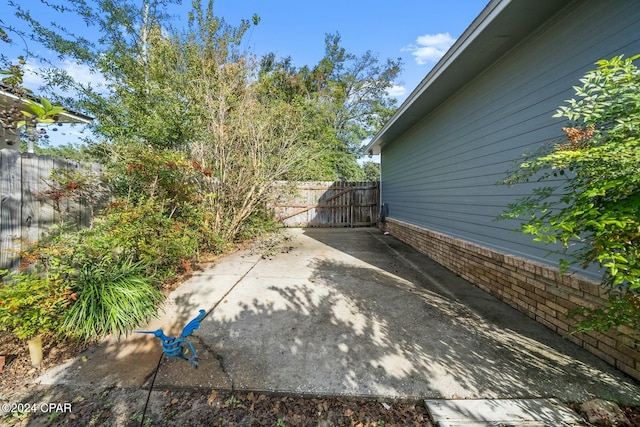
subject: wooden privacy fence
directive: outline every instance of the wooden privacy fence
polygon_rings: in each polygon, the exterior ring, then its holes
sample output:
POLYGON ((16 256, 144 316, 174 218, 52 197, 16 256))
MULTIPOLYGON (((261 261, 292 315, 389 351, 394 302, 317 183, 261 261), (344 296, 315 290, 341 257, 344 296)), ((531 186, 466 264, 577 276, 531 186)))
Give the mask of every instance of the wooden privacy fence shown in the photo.
POLYGON ((318 227, 371 226, 376 224, 379 207, 379 182, 276 182, 275 186, 291 186, 290 197, 280 197, 273 207, 276 218, 289 227, 318 227))
POLYGON ((80 170, 88 167, 97 173, 101 170, 101 165, 18 152, 12 149, 0 149, 0 268, 17 268, 16 254, 21 248, 40 239, 49 227, 60 220, 61 213, 67 221, 75 220, 78 226, 88 226, 91 220, 90 216, 91 208, 86 201, 67 198, 59 199, 58 212, 54 207, 54 201, 45 195, 52 187, 48 184, 52 169, 80 170))

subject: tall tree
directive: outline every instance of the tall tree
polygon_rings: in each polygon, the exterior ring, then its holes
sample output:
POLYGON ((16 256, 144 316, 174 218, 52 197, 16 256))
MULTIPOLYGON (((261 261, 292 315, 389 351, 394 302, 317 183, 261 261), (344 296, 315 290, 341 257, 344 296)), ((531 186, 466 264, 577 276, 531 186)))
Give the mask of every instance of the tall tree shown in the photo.
POLYGON ((192 137, 188 147, 199 167, 209 171, 211 177, 206 200, 215 216, 215 223, 229 238, 237 235, 245 221, 252 215, 261 210, 273 195, 272 181, 289 177, 294 169, 303 169, 313 155, 301 141, 306 126, 303 111, 295 105, 281 100, 261 97, 262 89, 261 84, 251 79, 258 69, 254 59, 239 49, 243 33, 252 24, 259 23, 255 15, 251 22, 243 21, 239 27, 228 26, 224 21, 213 17, 212 2, 209 7, 205 9, 195 5, 191 15, 188 31, 182 35, 177 45, 180 62, 186 71, 187 84, 182 96, 187 100, 192 118, 192 137))
MULTIPOLYGON (((214 13, 214 2, 193 1, 187 28, 178 30, 172 27, 162 12, 167 1, 145 0, 141 6, 130 0, 75 0, 73 11, 87 17, 88 23, 99 28, 103 34, 97 44, 86 43, 81 39, 53 37, 46 46, 98 70, 107 82, 107 88, 96 88, 73 81, 72 76, 60 70, 50 70, 49 79, 52 84, 75 91, 77 105, 89 110, 97 119, 96 131, 111 143, 108 161, 127 158, 127 147, 134 145, 160 150, 175 150, 187 153, 193 161, 193 167, 202 171, 207 178, 199 182, 200 203, 212 214, 214 227, 227 239, 236 238, 251 215, 259 213, 271 195, 269 188, 274 180, 291 177, 294 170, 303 170, 313 155, 306 144, 301 144, 306 127, 303 109, 294 104, 273 98, 260 96, 262 84, 253 78, 257 72, 254 59, 240 48, 246 30, 260 21, 256 15, 236 26, 229 25, 214 13)), ((51 33, 18 7, 20 12, 37 34, 45 36, 51 33)))
POLYGON ((58 58, 74 61, 92 71, 104 85, 77 81, 68 71, 57 67, 45 58, 40 58, 51 66, 42 72, 50 97, 78 111, 86 111, 96 118, 94 122, 95 132, 110 141, 139 140, 157 147, 178 147, 182 145, 189 129, 181 110, 180 99, 175 90, 175 63, 162 32, 169 24, 166 8, 179 0, 145 0, 141 3, 129 0, 70 0, 62 2, 49 1, 41 3, 51 8, 52 12, 80 18, 79 25, 86 25, 86 30, 77 32, 100 34, 94 41, 55 24, 47 27, 33 17, 30 11, 21 5, 12 3, 18 16, 28 23, 31 29, 30 37, 50 50, 58 53, 58 58))
POLYGON ((262 58, 260 76, 268 95, 306 106, 310 120, 308 139, 314 142, 320 154, 315 167, 307 170, 307 179, 334 179, 357 180, 364 178, 364 173, 355 160, 360 156, 360 148, 363 141, 375 135, 396 110, 396 100, 387 94, 401 70, 401 60, 388 59, 383 64, 370 50, 359 56, 349 53, 340 45, 341 37, 338 33, 325 35, 325 55, 315 67, 304 66, 298 69, 291 64, 291 57, 277 61, 272 53, 262 58))

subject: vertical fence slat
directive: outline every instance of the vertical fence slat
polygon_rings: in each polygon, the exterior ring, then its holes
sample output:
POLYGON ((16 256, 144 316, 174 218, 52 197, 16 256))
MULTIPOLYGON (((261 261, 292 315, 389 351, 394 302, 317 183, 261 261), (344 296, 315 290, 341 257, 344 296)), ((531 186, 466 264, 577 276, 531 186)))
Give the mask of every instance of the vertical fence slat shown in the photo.
POLYGON ((49 156, 39 156, 38 163, 37 197, 39 202, 40 212, 38 219, 38 238, 40 239, 45 235, 47 228, 54 224, 56 213, 54 209, 54 202, 51 198, 46 196, 46 193, 50 188, 47 183, 54 166, 54 159, 49 156))
POLYGON ((38 158, 32 154, 22 154, 21 182, 22 184, 21 193, 21 239, 23 244, 28 245, 38 240, 39 236, 39 232, 38 228, 40 211, 36 197, 37 197, 39 176, 38 173, 39 167, 38 158))
POLYGON ((2 149, 0 152, 0 185, 0 268, 17 268, 17 262, 15 256, 18 249, 19 251, 20 227, 21 185, 21 167, 20 154, 18 151, 10 149, 2 149))

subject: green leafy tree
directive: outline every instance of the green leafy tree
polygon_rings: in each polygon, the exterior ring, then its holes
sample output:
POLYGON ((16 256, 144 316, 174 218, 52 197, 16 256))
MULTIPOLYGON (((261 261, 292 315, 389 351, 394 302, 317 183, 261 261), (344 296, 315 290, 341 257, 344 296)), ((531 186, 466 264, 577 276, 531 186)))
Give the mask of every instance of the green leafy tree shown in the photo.
POLYGON ((314 156, 303 136, 307 128, 307 110, 281 99, 260 96, 262 84, 254 79, 258 69, 253 58, 240 47, 246 30, 260 21, 256 15, 234 27, 214 14, 213 2, 193 1, 186 29, 176 30, 163 12, 168 1, 148 0, 141 3, 125 0, 71 1, 64 11, 74 12, 102 34, 97 44, 92 44, 79 37, 66 34, 59 36, 32 19, 26 11, 17 6, 17 10, 47 47, 98 70, 107 83, 104 89, 76 83, 70 75, 60 70, 51 70, 48 80, 59 87, 73 90, 78 108, 89 111, 96 119, 95 131, 112 144, 104 146, 104 160, 116 169, 128 147, 135 146, 142 149, 181 151, 208 175, 199 182, 199 206, 212 213, 211 225, 226 239, 234 240, 256 212, 261 212, 271 196, 269 188, 274 180, 289 178, 304 170, 314 156))
MULTIPOLYGON (((17 15, 30 25, 33 40, 59 54, 59 58, 73 60, 93 71, 103 84, 77 81, 68 71, 53 66, 40 71, 54 100, 77 111, 88 111, 95 119, 93 124, 94 132, 109 141, 118 143, 135 141, 161 148, 182 148, 189 133, 189 126, 181 96, 175 89, 185 83, 178 79, 175 70, 179 66, 172 54, 170 42, 162 34, 163 28, 169 28, 169 18, 164 12, 169 5, 179 1, 163 0, 146 0, 141 3, 127 0, 84 1, 80 0, 71 0, 63 3, 43 2, 42 7, 50 7, 53 14, 63 14, 82 19, 77 24, 86 26, 86 30, 100 35, 95 42, 56 26, 46 26, 34 18, 24 6, 13 3, 17 15)), ((45 64, 49 61, 45 58, 40 58, 45 64)))
POLYGON ((315 164, 302 174, 305 179, 350 180, 363 180, 366 172, 356 163, 360 155, 362 141, 375 135, 396 110, 396 101, 387 94, 401 70, 401 60, 388 60, 383 63, 370 50, 359 56, 347 52, 341 45, 341 35, 328 33, 325 38, 325 55, 315 67, 304 66, 298 69, 291 64, 291 57, 277 61, 272 53, 262 58, 260 76, 264 91, 263 95, 283 99, 291 103, 296 103, 304 108, 309 125, 306 131, 306 140, 318 153, 315 164))
POLYGON ((272 182, 291 176, 295 169, 302 169, 313 159, 313 154, 304 143, 303 135, 307 126, 304 111, 295 104, 272 98, 259 96, 263 92, 261 83, 252 81, 258 67, 252 57, 239 49, 242 36, 252 22, 243 21, 239 27, 228 26, 222 19, 213 19, 212 2, 206 9, 195 5, 189 24, 189 28, 180 38, 175 46, 177 54, 187 73, 184 95, 193 118, 192 136, 188 147, 194 159, 210 176, 203 202, 214 215, 213 222, 226 239, 235 239, 255 214, 261 212, 273 195, 272 182))
POLYGON ((594 263, 603 269, 603 284, 611 291, 606 307, 580 309, 575 313, 582 316, 576 330, 608 330, 622 324, 638 329, 640 324, 640 71, 634 63, 640 55, 629 58, 617 57, 597 62, 598 68, 587 73, 580 81, 583 85, 574 87, 576 97, 560 107, 555 116, 568 118, 570 125, 564 128, 567 140, 546 148, 520 164, 519 169, 507 179, 507 183, 523 182, 535 178, 539 181, 555 181, 564 177, 561 184, 538 188, 532 195, 518 200, 510 205, 505 217, 526 219, 521 228, 522 232, 535 236, 534 240, 549 243, 559 242, 562 246, 562 266, 579 265, 585 268, 594 263), (575 241, 583 243, 577 251, 569 251, 575 241))
POLYGON ((380 164, 372 161, 368 161, 363 164, 362 167, 364 174, 364 181, 379 181, 381 174, 380 164))

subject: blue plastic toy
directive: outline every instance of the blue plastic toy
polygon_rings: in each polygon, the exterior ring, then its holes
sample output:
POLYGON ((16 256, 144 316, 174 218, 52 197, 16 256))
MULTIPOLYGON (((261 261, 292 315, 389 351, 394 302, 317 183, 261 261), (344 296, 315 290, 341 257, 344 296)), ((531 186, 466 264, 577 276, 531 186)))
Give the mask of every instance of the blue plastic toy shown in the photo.
POLYGON ((170 357, 178 357, 186 360, 195 367, 198 367, 197 356, 196 352, 193 346, 186 338, 193 333, 194 330, 198 329, 202 320, 206 314, 205 310, 201 309, 198 316, 192 320, 184 327, 180 336, 178 337, 170 337, 165 335, 162 329, 159 329, 155 331, 136 331, 136 333, 153 334, 161 340, 164 354, 170 357), (185 355, 187 348, 191 353, 190 357, 185 355))

